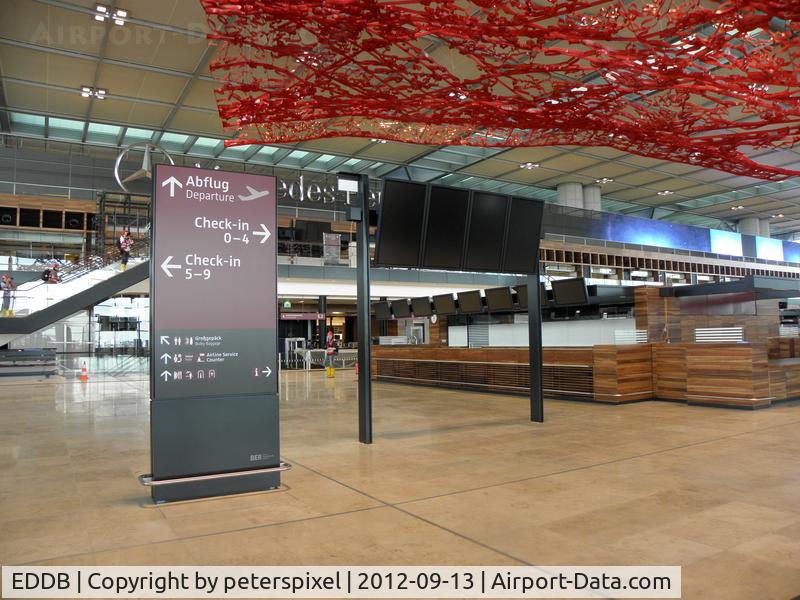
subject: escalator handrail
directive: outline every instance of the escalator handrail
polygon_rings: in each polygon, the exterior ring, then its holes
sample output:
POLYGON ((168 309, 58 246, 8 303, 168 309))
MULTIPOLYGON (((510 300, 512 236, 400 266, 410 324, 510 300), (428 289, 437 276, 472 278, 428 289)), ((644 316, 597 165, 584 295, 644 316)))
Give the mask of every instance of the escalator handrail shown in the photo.
MULTIPOLYGON (((60 271, 60 279, 59 283, 65 283, 89 273, 103 268, 120 260, 122 254, 116 247, 99 256, 95 255, 85 257, 75 264, 60 271)), ((149 240, 142 239, 135 240, 131 248, 131 254, 138 250, 149 249, 149 240)), ((27 293, 36 290, 42 286, 53 285, 49 282, 40 280, 34 285, 21 290, 27 293)), ((25 285, 24 283, 19 286, 25 285)))

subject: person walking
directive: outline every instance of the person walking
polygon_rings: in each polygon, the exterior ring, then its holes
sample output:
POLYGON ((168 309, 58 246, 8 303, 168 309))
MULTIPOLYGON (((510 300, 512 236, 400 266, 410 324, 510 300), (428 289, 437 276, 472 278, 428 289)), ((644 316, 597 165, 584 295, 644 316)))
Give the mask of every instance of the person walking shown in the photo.
POLYGON ((328 378, 335 378, 334 357, 338 349, 334 335, 332 330, 329 330, 324 344, 325 352, 325 357, 322 365, 326 368, 326 374, 328 378))
POLYGON ((14 317, 12 305, 13 296, 12 295, 17 286, 10 275, 4 274, 0 280, 0 288, 2 291, 3 300, 2 301, 2 317, 14 317))
POLYGON ((121 271, 126 271, 128 262, 130 256, 130 252, 133 244, 129 229, 125 228, 118 241, 118 245, 121 255, 121 271))

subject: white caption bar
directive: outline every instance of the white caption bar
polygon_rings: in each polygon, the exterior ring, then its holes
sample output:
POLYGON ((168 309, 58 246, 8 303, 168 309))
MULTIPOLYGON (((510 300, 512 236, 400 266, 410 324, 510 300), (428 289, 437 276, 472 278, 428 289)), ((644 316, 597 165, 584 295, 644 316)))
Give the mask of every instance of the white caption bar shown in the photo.
POLYGON ((638 566, 456 567, 451 566, 365 567, 347 566, 271 567, 113 567, 19 567, 3 566, 2 571, 2 598, 509 598, 681 598, 681 568, 677 566, 638 566))

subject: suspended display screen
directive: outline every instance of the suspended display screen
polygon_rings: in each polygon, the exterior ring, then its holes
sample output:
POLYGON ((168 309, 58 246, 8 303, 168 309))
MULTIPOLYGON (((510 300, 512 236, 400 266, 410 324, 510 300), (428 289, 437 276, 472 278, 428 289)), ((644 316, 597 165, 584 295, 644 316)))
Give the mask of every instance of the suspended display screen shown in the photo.
POLYGON ((555 304, 559 306, 580 305, 588 304, 588 292, 584 278, 571 278, 573 279, 552 280, 552 287, 555 304))
POLYGON ((486 298, 487 307, 490 312, 510 311, 514 309, 514 304, 511 292, 511 288, 506 286, 507 287, 485 289, 484 291, 486 298))
POLYGON ((527 292, 528 290, 527 285, 522 285, 515 288, 518 306, 522 309, 528 309, 528 296, 527 292))
POLYGON ((391 308, 395 318, 407 318, 411 316, 411 312, 409 304, 407 299, 401 299, 397 300, 393 300, 391 303, 391 308))
POLYGON ((413 298, 411 302, 412 302, 412 309, 415 317, 420 317, 430 316, 433 314, 431 304, 431 299, 428 297, 423 297, 419 298, 413 298))
POLYGON ((505 247, 503 266, 502 271, 516 273, 529 273, 533 271, 539 254, 540 234, 543 215, 543 206, 541 202, 520 198, 511 198, 511 210, 505 247))
POLYGON ((445 294, 441 295, 433 296, 434 307, 438 316, 444 315, 455 314, 457 311, 454 299, 453 294, 445 294))
POLYGON ((376 318, 379 320, 390 320, 392 317, 390 308, 388 302, 378 302, 372 305, 375 312, 376 318))
POLYGON ((419 184, 406 181, 386 180, 377 237, 376 266, 484 272, 506 272, 521 274, 536 272, 544 205, 541 201, 439 186, 419 184))
POLYGON ((496 272, 501 271, 501 258, 504 246, 504 240, 506 225, 506 212, 508 204, 508 197, 493 194, 475 193, 473 197, 470 218, 470 224, 464 268, 471 271, 496 272))
POLYGON ((474 290, 475 291, 461 292, 457 293, 458 299, 458 304, 459 312, 468 314, 471 313, 480 313, 483 309, 483 305, 480 291, 474 290))
POLYGON ((420 264, 419 256, 425 209, 426 185, 408 182, 389 180, 385 182, 385 191, 380 213, 376 252, 376 263, 383 266, 389 266, 417 268, 420 264))
POLYGON ((469 201, 469 191, 465 190, 438 186, 431 186, 423 263, 423 268, 460 270, 462 263, 463 246, 467 220, 469 201))

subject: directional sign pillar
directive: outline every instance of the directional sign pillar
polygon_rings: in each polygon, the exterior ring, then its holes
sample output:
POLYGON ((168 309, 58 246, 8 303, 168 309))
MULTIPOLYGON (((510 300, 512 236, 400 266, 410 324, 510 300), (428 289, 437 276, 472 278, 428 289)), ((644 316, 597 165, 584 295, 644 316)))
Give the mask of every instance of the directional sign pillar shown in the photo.
POLYGON ((280 485, 280 471, 288 467, 280 462, 278 408, 277 329, 276 203, 275 178, 164 165, 157 165, 154 177, 151 276, 151 475, 143 479, 156 501, 168 501, 269 489, 280 485))

